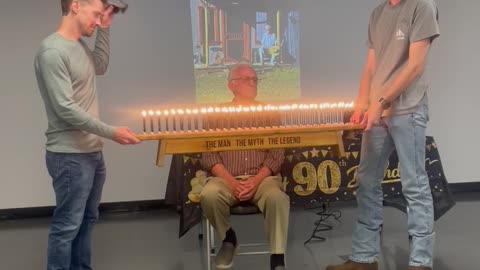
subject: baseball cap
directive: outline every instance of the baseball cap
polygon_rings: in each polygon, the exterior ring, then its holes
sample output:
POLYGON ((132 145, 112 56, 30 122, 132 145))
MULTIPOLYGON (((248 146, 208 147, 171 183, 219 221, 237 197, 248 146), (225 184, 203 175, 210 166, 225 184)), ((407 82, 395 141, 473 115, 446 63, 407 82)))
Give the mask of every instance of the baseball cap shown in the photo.
POLYGON ((110 0, 106 1, 111 5, 114 6, 114 13, 116 13, 120 12, 125 13, 128 7, 128 4, 121 0, 110 0))

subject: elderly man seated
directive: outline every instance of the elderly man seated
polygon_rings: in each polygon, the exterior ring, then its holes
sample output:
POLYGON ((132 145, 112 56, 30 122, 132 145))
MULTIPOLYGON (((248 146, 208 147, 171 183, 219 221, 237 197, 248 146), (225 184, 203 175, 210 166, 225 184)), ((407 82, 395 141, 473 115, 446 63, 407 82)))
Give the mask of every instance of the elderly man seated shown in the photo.
MULTIPOLYGON (((285 270, 284 257, 287 239, 289 216, 289 198, 282 190, 281 178, 277 176, 284 158, 284 149, 271 150, 252 150, 203 153, 202 158, 206 169, 210 171, 211 175, 201 193, 201 207, 206 217, 216 230, 223 242, 215 261, 217 269, 230 269, 233 265, 233 258, 238 244, 235 232, 231 226, 230 217, 230 208, 242 202, 248 202, 256 205, 263 214, 267 236, 270 244, 271 253, 270 264, 271 270, 285 270)), ((255 100, 257 93, 257 75, 253 68, 247 64, 238 64, 231 69, 228 78, 228 86, 234 96, 232 105, 249 105, 257 104, 255 100)))
POLYGON ((276 57, 278 53, 279 48, 277 43, 276 42, 276 37, 275 33, 271 33, 271 26, 267 24, 265 27, 264 32, 260 41, 261 45, 258 49, 259 59, 260 57, 260 62, 263 66, 264 62, 265 54, 268 54, 270 57, 270 65, 274 65, 276 61, 276 57))

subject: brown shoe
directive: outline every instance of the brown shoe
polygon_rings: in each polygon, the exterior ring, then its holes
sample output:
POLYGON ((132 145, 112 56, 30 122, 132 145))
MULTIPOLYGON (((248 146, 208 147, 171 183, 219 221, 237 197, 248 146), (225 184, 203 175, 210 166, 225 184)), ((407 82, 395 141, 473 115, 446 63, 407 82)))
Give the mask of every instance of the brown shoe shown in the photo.
POLYGON ((423 267, 413 266, 409 266, 408 270, 432 270, 432 269, 431 267, 427 267, 421 266, 423 267))
POLYGON ((344 263, 339 265, 335 265, 327 266, 325 270, 378 270, 378 266, 377 262, 369 263, 359 263, 348 260, 344 263))

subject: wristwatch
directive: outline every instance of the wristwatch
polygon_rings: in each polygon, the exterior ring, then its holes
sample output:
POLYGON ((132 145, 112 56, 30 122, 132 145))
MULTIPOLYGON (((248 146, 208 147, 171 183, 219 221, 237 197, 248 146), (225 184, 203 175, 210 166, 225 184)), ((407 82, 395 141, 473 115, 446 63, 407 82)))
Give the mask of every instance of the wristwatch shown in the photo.
POLYGON ((391 102, 389 101, 388 101, 382 97, 381 98, 380 97, 378 101, 381 105, 383 107, 381 108, 385 110, 387 109, 391 106, 391 102))

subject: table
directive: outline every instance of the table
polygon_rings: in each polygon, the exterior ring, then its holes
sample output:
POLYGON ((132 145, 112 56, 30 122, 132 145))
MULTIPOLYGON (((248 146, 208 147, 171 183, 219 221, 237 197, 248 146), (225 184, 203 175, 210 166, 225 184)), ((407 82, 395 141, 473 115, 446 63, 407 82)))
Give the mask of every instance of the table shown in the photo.
MULTIPOLYGON (((323 203, 332 203, 338 201, 346 201, 355 200, 357 184, 354 178, 358 168, 360 156, 361 137, 343 138, 343 142, 346 156, 338 157, 334 148, 329 146, 290 148, 285 150, 285 160, 282 166, 281 170, 285 191, 289 196, 292 207, 309 207, 323 203)), ((187 231, 201 221, 201 209, 199 205, 199 195, 206 176, 201 164, 201 154, 178 154, 173 156, 167 186, 165 198, 166 203, 176 205, 180 211, 179 237, 183 236, 187 231)), ((449 210, 455 203, 450 192, 446 178, 443 171, 437 145, 432 137, 426 136, 426 157, 425 162, 434 201, 435 221, 449 210)), ((400 173, 398 163, 398 158, 395 152, 390 157, 383 182, 384 204, 406 211, 406 203, 401 191, 400 173)))

